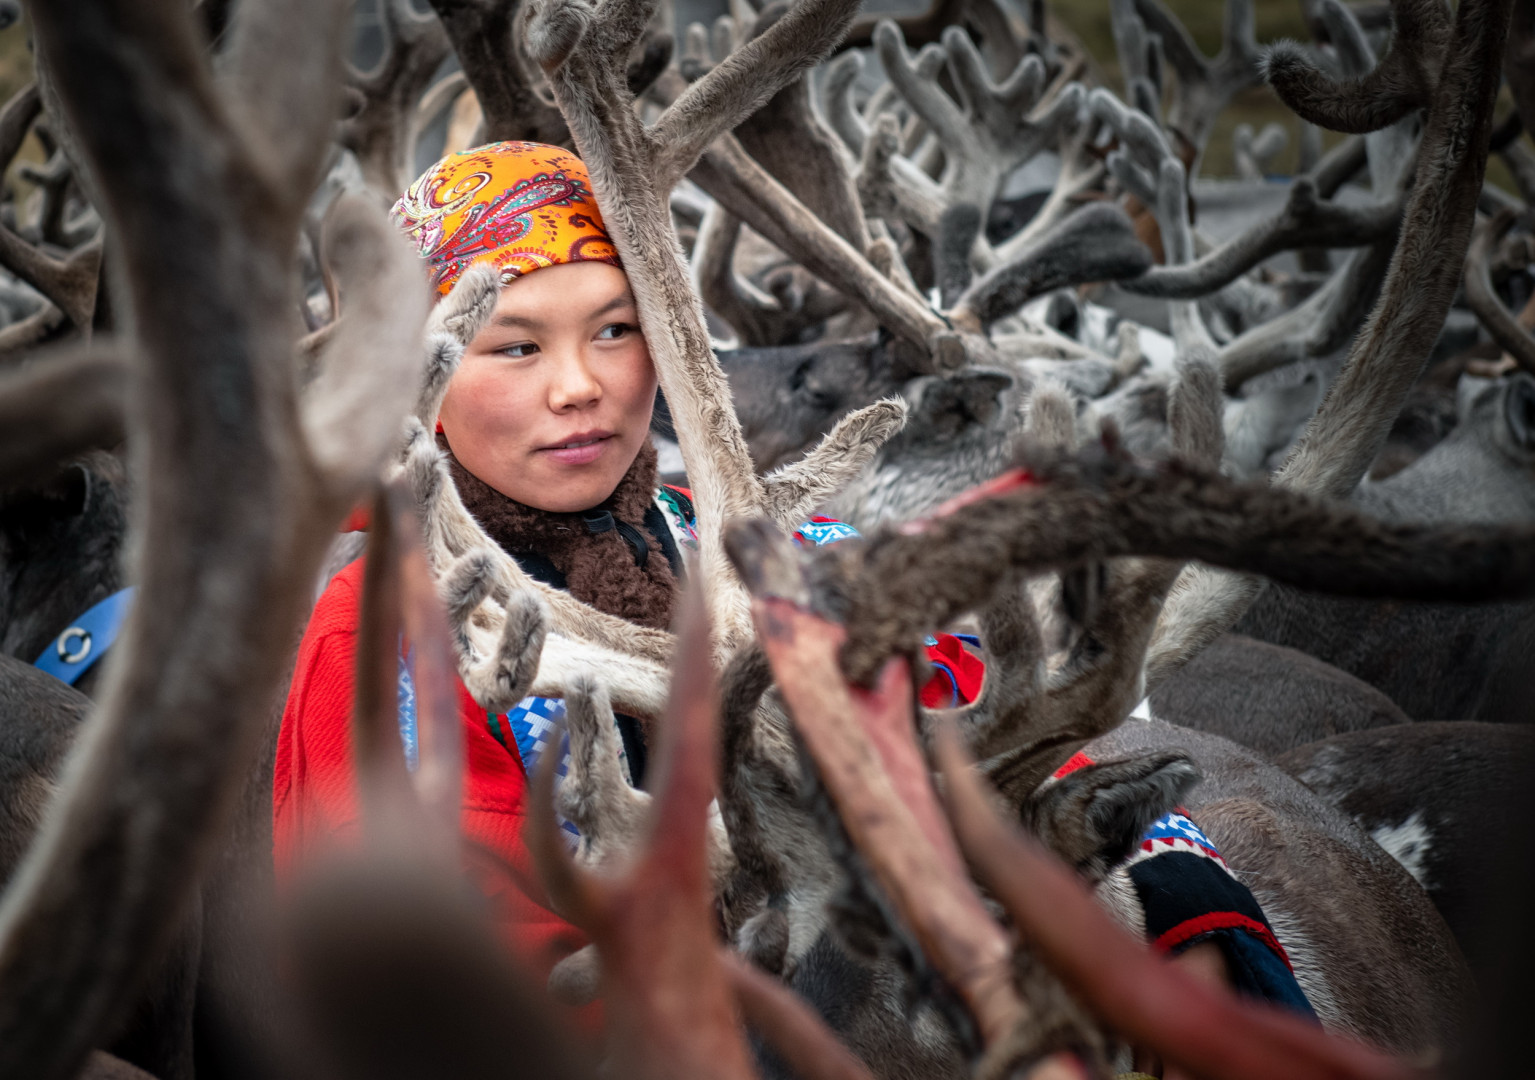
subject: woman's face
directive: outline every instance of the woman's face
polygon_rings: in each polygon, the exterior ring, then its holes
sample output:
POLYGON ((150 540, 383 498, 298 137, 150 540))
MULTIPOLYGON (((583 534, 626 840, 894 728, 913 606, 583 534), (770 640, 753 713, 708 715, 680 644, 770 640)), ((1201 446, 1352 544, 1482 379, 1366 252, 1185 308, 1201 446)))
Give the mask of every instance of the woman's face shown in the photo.
POLYGON ((439 417, 448 444, 464 468, 509 498, 534 508, 559 512, 584 511, 604 501, 622 480, 647 436, 658 383, 624 272, 606 263, 581 262, 544 267, 503 287, 490 322, 469 345, 444 397, 439 417))

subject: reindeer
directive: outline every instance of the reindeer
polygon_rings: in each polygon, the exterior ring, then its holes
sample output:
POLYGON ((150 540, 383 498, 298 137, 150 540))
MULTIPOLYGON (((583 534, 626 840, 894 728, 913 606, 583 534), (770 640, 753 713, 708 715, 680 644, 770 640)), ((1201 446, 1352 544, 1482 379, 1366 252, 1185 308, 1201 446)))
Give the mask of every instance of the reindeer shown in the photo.
MULTIPOLYGON (((1010 550, 941 594, 953 611, 891 607, 939 579, 921 561, 965 552, 960 510, 902 549, 897 539, 822 566, 846 629, 803 609, 818 593, 760 527, 761 559, 738 541, 728 562, 726 521, 753 514, 790 527, 870 459, 907 410, 885 402, 845 416, 811 456, 757 478, 672 232, 668 193, 728 128, 826 53, 852 20, 851 5, 827 1, 798 6, 691 85, 647 128, 634 113, 627 61, 644 37, 649 11, 614 0, 602 6, 535 4, 523 37, 589 166, 631 274, 701 516, 696 591, 709 623, 682 639, 618 624, 521 577, 464 515, 427 434, 438 396, 495 287, 472 273, 432 314, 424 376, 402 448, 393 440, 421 359, 398 347, 423 313, 408 267, 361 205, 342 208, 362 265, 388 279, 335 334, 302 409, 292 387, 288 259, 323 141, 324 100, 334 94, 337 12, 240 12, 221 91, 215 88, 183 10, 59 9, 36 18, 56 88, 90 161, 128 278, 139 369, 155 393, 136 398, 129 428, 144 456, 145 528, 138 577, 157 617, 138 616, 111 671, 99 716, 0 922, 0 1016, 11 1017, 5 1053, 30 1075, 68 1075, 98 1037, 156 940, 164 940, 234 790, 330 531, 388 458, 423 513, 423 561, 441 576, 448 601, 442 638, 469 689, 490 708, 529 690, 583 700, 601 721, 600 692, 583 681, 597 664, 608 700, 647 717, 674 717, 682 765, 656 808, 664 827, 639 873, 599 890, 541 850, 556 890, 605 945, 605 981, 623 989, 614 1029, 641 1069, 744 1075, 749 1066, 721 987, 818 1032, 762 983, 717 960, 706 916, 708 887, 742 868, 742 850, 710 845, 706 680, 697 667, 672 688, 671 657, 747 665, 757 641, 779 691, 744 708, 748 752, 786 769, 798 731, 841 826, 825 844, 852 843, 868 862, 854 877, 909 929, 905 956, 921 956, 955 989, 945 1015, 966 1016, 995 1068, 1067 1069, 1071 1053, 1100 1064, 1101 1040, 1062 990, 1051 965, 1118 1030, 1208 1074, 1264 1075, 1299 1061, 1386 1076, 1384 1062, 1178 983, 1131 949, 1114 954, 1122 970, 1218 1016, 1232 1039, 1172 1040, 1145 1007, 1118 1008, 1104 973, 1061 942, 1072 934, 1122 944, 1073 882, 995 820, 951 744, 945 751, 956 833, 1045 962, 1021 960, 968 881, 928 779, 899 662, 874 696, 855 694, 835 666, 838 645, 856 680, 950 615, 984 607, 993 639, 1015 635, 970 732, 991 776, 1021 808, 1062 750, 1120 722, 1134 702, 1234 618, 1252 589, 1171 563, 1192 556, 1305 584, 1443 595, 1525 588, 1519 534, 1477 538, 1381 528, 1279 494, 1226 487, 1211 471, 1219 454, 1219 380, 1196 348, 1183 360, 1195 423, 1171 422, 1176 450, 1203 463, 1158 485, 1109 455, 1103 476, 1143 498, 1136 524, 1211 515, 1207 531, 1149 533, 1159 548, 1073 535, 1015 565, 1010 550), (1031 621, 984 604, 998 576, 1078 569, 1085 558, 1103 564, 1103 595, 1082 609, 1063 665, 1045 678, 1031 621), (174 193, 182 248, 146 228, 141 207, 167 174, 207 181, 174 193), (680 943, 665 979, 690 988, 679 1014, 658 1015, 642 943, 680 943), (249 87, 277 48, 300 74, 265 108, 249 87), (185 337, 167 297, 202 296, 228 320, 185 337), (230 587, 205 597, 191 590, 185 544, 230 571, 230 587), (91 87, 101 82, 141 125, 130 131, 91 121, 91 87), (1315 544, 1290 554, 1253 536, 1276 514, 1315 544), (166 836, 125 849, 122 863, 90 856, 139 837, 121 822, 122 806, 166 836), (211 277, 180 258, 193 228, 230 273, 211 277), (175 658, 221 644, 194 683, 176 678, 175 658), (205 457, 178 465, 169 432, 191 431, 205 457), (167 772, 168 746, 196 756, 199 769, 167 772), (154 805, 111 794, 150 780, 154 805), (216 424, 219 403, 243 409, 244 426, 216 424), (170 101, 175 124, 149 127, 154 104, 170 101), (623 919, 624 897, 642 899, 645 918, 623 919), (1040 904, 1070 909, 1053 927, 1040 904), (684 903, 651 888, 672 879, 684 903), (133 905, 101 909, 129 888, 133 905), (1327 543, 1356 557, 1327 562, 1327 543)), ((1433 107, 1406 216, 1416 243, 1389 273, 1375 317, 1280 480, 1336 496, 1354 487, 1450 303, 1437 260, 1464 240, 1491 120, 1486 57, 1498 55, 1507 3, 1466 3, 1447 47, 1433 107), (1392 318, 1427 281, 1410 321, 1392 318)), ((990 354, 974 330, 951 331, 873 278, 862 285, 925 363, 990 354)), ((1085 510, 1115 504, 1071 471, 1037 462, 1051 497, 1085 510)), ((1391 1042, 1442 1033, 1425 1025, 1407 1033, 1343 993, 1333 998, 1357 1031, 1391 1042)), ((1074 422, 1060 397, 1030 414, 1059 436, 1074 422)), ((744 902, 732 917, 758 931, 768 956, 773 919, 744 902)), ((1188 766, 1167 760, 1155 797, 1180 794, 1188 766)), ((1416 958, 1437 967, 1440 991, 1456 984, 1453 952, 1416 958)), ((371 628, 375 656, 390 656, 396 629, 383 619, 371 628)), ((372 762, 393 745, 381 721, 367 747, 372 762)), ((1016 528, 1017 502, 996 501, 1006 526, 1016 528)), ((743 168, 726 141, 715 169, 743 168)), ((359 674, 378 697, 379 664, 359 674)), ((722 791, 722 817, 746 813, 722 791)), ((751 865, 735 891, 749 902, 751 865)), ((1419 941, 1435 940, 1430 910, 1419 941)))
MULTIPOLYGON (((1417 720, 1526 720, 1530 715, 1524 691, 1525 657, 1535 629, 1529 606, 1510 602, 1470 611, 1454 605, 1413 606, 1401 609, 1311 596, 1276 587, 1238 625, 1242 631, 1270 642, 1302 649, 1378 687, 1417 720), (1444 655, 1443 643, 1449 639, 1463 643, 1450 658, 1444 655)), ((1461 419, 1452 434, 1411 465, 1381 482, 1365 482, 1355 495, 1356 502, 1383 516, 1402 521, 1529 521, 1532 505, 1527 427, 1535 386, 1527 375, 1519 373, 1500 380, 1462 379, 1461 419)))
POLYGON ((1504 856, 1485 838, 1507 834, 1530 760, 1531 744, 1528 731, 1521 726, 1460 722, 1395 726, 1339 734, 1290 750, 1277 758, 1275 763, 1349 816, 1410 873, 1429 894, 1476 970, 1485 970, 1490 943, 1489 930, 1478 922, 1478 898, 1489 889, 1504 856))
POLYGON ((1327 737, 1409 723, 1412 719, 1391 699, 1371 685, 1298 650, 1231 633, 1221 636, 1149 697, 1149 713, 1170 723, 1222 736, 1269 759, 1327 737))

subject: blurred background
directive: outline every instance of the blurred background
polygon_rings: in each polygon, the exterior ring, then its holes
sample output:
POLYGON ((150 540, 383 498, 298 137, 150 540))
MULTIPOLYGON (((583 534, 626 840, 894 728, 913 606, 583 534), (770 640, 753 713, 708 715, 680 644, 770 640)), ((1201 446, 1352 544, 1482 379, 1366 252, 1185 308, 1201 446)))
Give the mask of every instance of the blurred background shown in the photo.
MULTIPOLYGON (((1298 144, 1298 121, 1265 86, 1240 93, 1218 119, 1200 172, 1207 177, 1235 176, 1231 147, 1232 131, 1243 122, 1260 131, 1271 122, 1287 128, 1288 144, 1272 165, 1279 175, 1293 170, 1298 144)), ((1110 26, 1109 0, 1047 0, 1047 10, 1060 27, 1080 41, 1095 62, 1095 74, 1118 92, 1123 89, 1110 26)), ((26 17, 0 32, 0 101, 6 100, 32 77, 26 17)), ((1219 49, 1225 6, 1221 0, 1164 0, 1206 53, 1213 55, 1219 49)), ((1261 43, 1282 38, 1310 39, 1301 0, 1255 0, 1257 34, 1261 43)), ((358 0, 354 60, 365 68, 377 58, 381 45, 377 29, 377 0, 358 0)), ((729 9, 729 0, 676 0, 674 6, 680 22, 711 20, 729 9)), ((42 164, 43 149, 32 137, 4 179, 24 199, 30 185, 18 172, 22 163, 42 164)), ((864 11, 898 14, 924 10, 928 6, 918 0, 865 0, 864 11)), ((1488 161, 1488 180, 1512 192, 1515 188, 1502 160, 1495 155, 1488 161)), ((1324 146, 1329 146, 1339 137, 1324 132, 1324 146)), ((456 68, 456 61, 450 58, 443 73, 456 68)), ((419 10, 427 10, 426 0, 414 0, 419 10)), ((1506 101, 1500 105, 1500 114, 1510 106, 1506 101)))

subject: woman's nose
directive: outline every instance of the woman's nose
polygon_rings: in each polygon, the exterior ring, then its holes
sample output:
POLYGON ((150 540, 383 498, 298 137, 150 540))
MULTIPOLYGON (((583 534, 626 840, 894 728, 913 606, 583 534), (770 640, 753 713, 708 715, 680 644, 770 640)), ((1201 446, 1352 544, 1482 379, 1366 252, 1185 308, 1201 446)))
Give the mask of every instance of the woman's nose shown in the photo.
POLYGON ((601 399, 602 387, 596 379, 584 354, 579 349, 563 350, 554 366, 549 391, 551 409, 557 412, 588 407, 601 399))

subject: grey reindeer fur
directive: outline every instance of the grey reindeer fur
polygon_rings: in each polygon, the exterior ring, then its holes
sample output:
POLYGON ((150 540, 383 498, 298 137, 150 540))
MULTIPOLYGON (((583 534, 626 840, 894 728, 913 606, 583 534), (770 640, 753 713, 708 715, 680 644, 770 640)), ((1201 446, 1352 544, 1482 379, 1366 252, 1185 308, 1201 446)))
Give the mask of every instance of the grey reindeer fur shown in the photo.
POLYGON ((1518 795, 1525 789, 1535 750, 1535 736, 1524 725, 1457 722, 1389 726, 1338 734, 1294 748, 1274 760, 1276 764, 1347 815, 1408 870, 1429 895, 1476 969, 1496 945, 1497 929, 1478 920, 1481 898, 1494 886, 1507 854, 1504 841, 1513 827, 1518 795))
MULTIPOLYGON (((1528 654, 1535 641, 1535 615, 1528 603, 1514 600, 1472 608, 1457 604, 1383 604, 1314 595, 1279 585, 1269 587, 1237 625, 1241 632, 1284 646, 1301 649, 1361 679, 1385 693, 1415 720, 1526 720, 1532 717, 1527 691, 1528 654)), ((1463 379, 1459 423, 1448 437, 1408 467, 1381 482, 1364 482, 1353 498, 1357 505, 1390 521, 1411 522, 1513 524, 1535 520, 1535 495, 1529 482, 1535 465, 1528 420, 1535 408, 1535 381, 1520 373, 1501 380, 1463 379)))
POLYGON ((1230 633, 1221 636, 1149 696, 1153 714, 1171 723, 1219 735, 1271 759, 1295 748, 1330 736, 1407 723, 1413 719, 1385 694, 1358 678, 1298 650, 1230 633))

